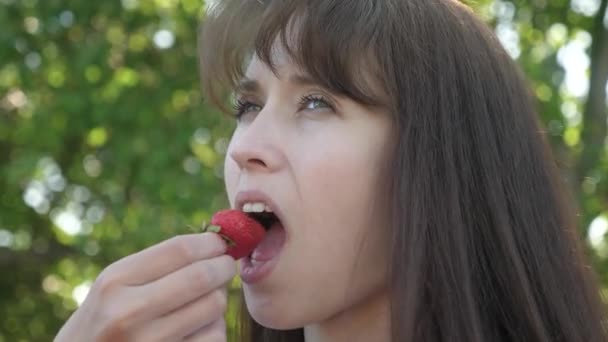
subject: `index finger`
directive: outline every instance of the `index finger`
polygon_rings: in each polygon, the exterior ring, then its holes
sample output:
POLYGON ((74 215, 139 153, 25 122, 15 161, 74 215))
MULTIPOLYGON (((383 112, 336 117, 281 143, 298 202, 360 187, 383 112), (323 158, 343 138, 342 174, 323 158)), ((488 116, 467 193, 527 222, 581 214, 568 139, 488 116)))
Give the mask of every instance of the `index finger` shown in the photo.
POLYGON ((227 246, 223 239, 218 235, 214 233, 202 233, 197 234, 187 234, 174 237, 119 260, 108 267, 108 271, 121 278, 123 284, 128 285, 141 285, 158 279, 169 273, 173 272, 194 262, 219 256, 225 253, 227 246))

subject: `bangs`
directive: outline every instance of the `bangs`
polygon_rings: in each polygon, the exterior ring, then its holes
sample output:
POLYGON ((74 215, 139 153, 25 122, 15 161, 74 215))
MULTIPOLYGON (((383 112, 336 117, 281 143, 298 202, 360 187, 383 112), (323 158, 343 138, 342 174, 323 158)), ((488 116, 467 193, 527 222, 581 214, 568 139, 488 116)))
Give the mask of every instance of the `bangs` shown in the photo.
POLYGON ((385 92, 382 86, 379 61, 374 45, 381 35, 381 6, 374 1, 318 1, 250 0, 219 0, 208 11, 207 16, 203 22, 199 41, 201 76, 204 91, 214 104, 223 109, 229 92, 235 89, 244 75, 248 63, 254 55, 276 74, 273 52, 278 48, 282 48, 293 63, 322 87, 339 96, 345 96, 363 105, 372 106, 386 105, 382 99, 385 92))

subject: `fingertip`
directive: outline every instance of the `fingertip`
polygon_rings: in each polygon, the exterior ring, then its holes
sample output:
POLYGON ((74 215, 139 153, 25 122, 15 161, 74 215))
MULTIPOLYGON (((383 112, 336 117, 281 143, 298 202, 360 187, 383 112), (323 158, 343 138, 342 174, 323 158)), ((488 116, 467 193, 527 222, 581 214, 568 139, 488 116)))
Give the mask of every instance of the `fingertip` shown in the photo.
POLYGON ((205 240, 210 242, 209 247, 213 256, 218 256, 226 253, 228 247, 225 241, 219 234, 211 232, 206 232, 201 234, 201 238, 205 240))

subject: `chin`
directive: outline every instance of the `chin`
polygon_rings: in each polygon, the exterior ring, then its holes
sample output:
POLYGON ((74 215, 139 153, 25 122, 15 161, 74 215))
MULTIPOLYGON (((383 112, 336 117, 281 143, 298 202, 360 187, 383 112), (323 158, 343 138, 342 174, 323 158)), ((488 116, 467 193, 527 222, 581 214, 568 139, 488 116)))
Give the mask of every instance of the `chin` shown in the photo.
POLYGON ((264 327, 276 330, 289 330, 301 328, 307 324, 300 317, 296 317, 288 308, 288 307, 279 303, 275 303, 268 301, 264 303, 257 299, 252 299, 245 294, 247 309, 253 320, 264 327))

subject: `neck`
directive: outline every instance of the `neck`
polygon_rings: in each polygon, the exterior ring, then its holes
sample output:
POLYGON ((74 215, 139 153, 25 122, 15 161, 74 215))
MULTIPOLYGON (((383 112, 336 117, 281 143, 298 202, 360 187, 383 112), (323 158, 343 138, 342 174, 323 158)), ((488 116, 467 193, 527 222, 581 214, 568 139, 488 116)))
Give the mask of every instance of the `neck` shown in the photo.
POLYGON ((370 341, 390 341, 390 303, 387 293, 381 293, 373 296, 325 321, 304 327, 305 342, 347 342, 370 341))

